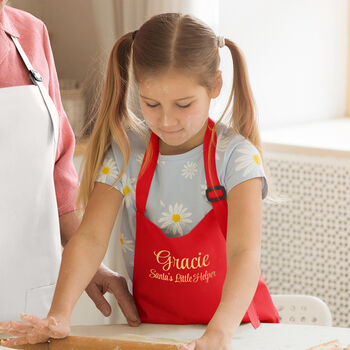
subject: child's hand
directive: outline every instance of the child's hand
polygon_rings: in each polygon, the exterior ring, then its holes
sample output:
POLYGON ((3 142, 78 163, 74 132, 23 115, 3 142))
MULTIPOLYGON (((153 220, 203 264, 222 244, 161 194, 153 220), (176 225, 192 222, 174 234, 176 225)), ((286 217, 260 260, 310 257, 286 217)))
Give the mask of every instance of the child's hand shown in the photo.
POLYGON ((219 350, 233 350, 232 343, 232 337, 226 335, 222 332, 218 332, 211 330, 212 331, 207 330, 202 337, 186 345, 181 346, 179 350, 214 350, 212 349, 219 350))
POLYGON ((69 321, 64 318, 55 317, 51 316, 42 320, 36 316, 27 314, 21 314, 20 318, 24 321, 10 321, 0 322, 0 333, 17 336, 16 338, 11 338, 7 340, 1 340, 0 345, 9 347, 19 345, 41 343, 45 342, 50 338, 63 338, 69 335, 70 330, 69 321))

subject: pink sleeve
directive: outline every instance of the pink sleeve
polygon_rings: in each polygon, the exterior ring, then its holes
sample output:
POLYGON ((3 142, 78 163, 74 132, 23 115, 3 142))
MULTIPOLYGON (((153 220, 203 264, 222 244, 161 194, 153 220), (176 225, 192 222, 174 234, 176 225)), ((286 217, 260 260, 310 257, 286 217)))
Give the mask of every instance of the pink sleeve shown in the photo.
POLYGON ((57 75, 47 30, 45 25, 43 25, 43 44, 49 69, 48 91, 57 109, 59 116, 59 134, 54 172, 54 181, 56 193, 59 215, 63 215, 76 209, 76 198, 78 187, 78 177, 73 163, 73 159, 75 144, 75 138, 72 130, 62 105, 57 75))

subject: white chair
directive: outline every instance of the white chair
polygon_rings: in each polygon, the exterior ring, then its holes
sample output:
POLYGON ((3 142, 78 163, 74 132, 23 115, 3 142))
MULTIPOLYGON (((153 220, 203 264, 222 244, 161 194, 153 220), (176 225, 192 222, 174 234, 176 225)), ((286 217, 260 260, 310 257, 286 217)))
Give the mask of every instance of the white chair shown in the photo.
POLYGON ((279 313, 281 323, 315 325, 328 326, 332 326, 332 316, 327 304, 317 297, 308 295, 271 295, 273 301, 279 313))

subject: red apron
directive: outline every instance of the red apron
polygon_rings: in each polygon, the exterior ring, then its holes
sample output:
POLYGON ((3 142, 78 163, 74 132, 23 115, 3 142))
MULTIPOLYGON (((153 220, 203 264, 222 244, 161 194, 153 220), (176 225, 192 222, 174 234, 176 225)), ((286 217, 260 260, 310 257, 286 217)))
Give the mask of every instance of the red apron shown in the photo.
MULTIPOLYGON (((216 141, 216 135, 213 121, 209 119, 204 139, 203 152, 207 187, 207 198, 213 204, 213 209, 186 235, 179 237, 167 237, 160 228, 150 221, 145 215, 145 210, 149 191, 157 163, 159 152, 159 140, 157 135, 152 133, 147 150, 152 152, 145 172, 139 174, 136 189, 136 236, 133 281, 133 294, 141 320, 146 323, 183 324, 207 324, 214 314, 219 304, 227 269, 226 260, 227 205, 225 189, 220 184, 217 176, 215 159, 216 141), (214 133, 210 153, 209 148, 212 133, 214 133)), ((242 322, 251 322, 256 329, 261 321, 268 322, 278 322, 278 314, 273 304, 265 283, 260 276, 258 288, 242 322)))

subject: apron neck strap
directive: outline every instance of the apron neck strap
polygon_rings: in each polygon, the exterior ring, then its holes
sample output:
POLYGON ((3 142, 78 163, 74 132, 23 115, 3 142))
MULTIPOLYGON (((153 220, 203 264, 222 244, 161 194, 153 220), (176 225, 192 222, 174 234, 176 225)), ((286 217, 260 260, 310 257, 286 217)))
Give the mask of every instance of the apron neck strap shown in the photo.
POLYGON ((213 203, 221 200, 222 199, 226 198, 226 193, 224 187, 220 185, 220 183, 217 175, 216 162, 216 147, 217 141, 215 127, 215 123, 210 119, 208 119, 208 123, 206 131, 204 138, 203 151, 204 163, 207 185, 206 195, 208 200, 213 203))
POLYGON ((29 73, 30 79, 32 80, 33 84, 37 85, 41 83, 43 79, 42 78, 39 72, 35 70, 31 64, 31 63, 24 51, 17 38, 13 36, 11 36, 11 38, 14 43, 19 54, 27 69, 29 73))
MULTIPOLYGON (((207 187, 206 193, 207 199, 211 202, 224 236, 226 237, 227 223, 227 212, 226 191, 222 185, 221 187, 217 174, 215 155, 216 153, 216 141, 217 143, 214 121, 208 118, 208 124, 204 138, 203 149, 203 155, 207 187)), ((156 134, 152 133, 143 161, 141 168, 143 172, 139 174, 136 189, 136 208, 138 212, 144 214, 151 184, 157 164, 159 153, 159 139, 156 134), (147 160, 148 164, 144 165, 147 160), (150 157, 146 157, 148 153, 150 157)))
POLYGON ((144 169, 142 174, 140 170, 136 186, 136 208, 138 212, 144 214, 146 206, 148 196, 151 184, 156 167, 158 159, 159 153, 159 139, 157 135, 152 132, 141 167, 141 170, 144 169), (149 154, 149 157, 146 156, 149 154), (148 164, 145 163, 148 162, 148 164))
POLYGON ((204 163, 206 177, 207 187, 206 192, 206 196, 208 200, 212 204, 215 214, 217 220, 221 228, 221 230, 226 240, 227 226, 227 211, 228 211, 226 198, 227 196, 225 188, 220 184, 217 174, 216 163, 216 150, 217 140, 214 120, 208 119, 208 124, 204 139, 203 151, 204 163))
POLYGON ((58 143, 58 135, 59 131, 58 118, 56 109, 54 105, 50 99, 49 95, 43 83, 43 79, 39 72, 34 69, 17 38, 13 36, 10 36, 12 40, 15 45, 17 50, 29 73, 29 76, 34 85, 38 87, 42 97, 50 116, 52 123, 54 137, 55 147, 54 146, 55 152, 54 151, 56 157, 56 150, 58 143))

